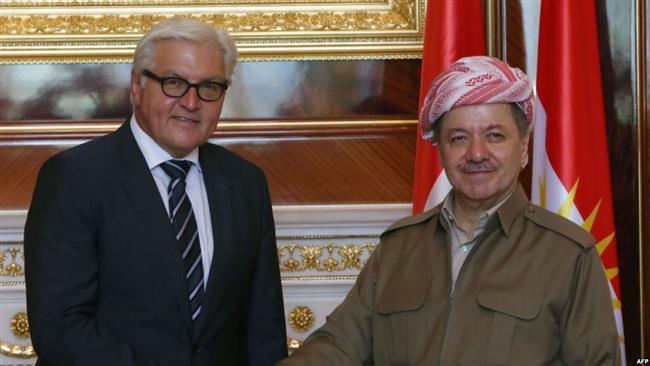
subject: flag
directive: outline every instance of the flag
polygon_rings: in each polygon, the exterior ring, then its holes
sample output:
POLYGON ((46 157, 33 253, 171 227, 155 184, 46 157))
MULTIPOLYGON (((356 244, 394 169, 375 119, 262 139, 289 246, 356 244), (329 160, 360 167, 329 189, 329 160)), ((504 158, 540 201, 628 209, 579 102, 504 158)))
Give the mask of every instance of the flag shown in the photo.
POLYGON ((598 250, 610 284, 610 292, 621 345, 622 364, 625 364, 625 358, 616 243, 607 141, 599 55, 595 1, 548 1, 541 2, 538 60, 537 87, 539 97, 546 111, 546 118, 535 121, 533 146, 532 201, 547 209, 557 213, 580 225, 595 237, 598 250))
MULTIPOLYGON (((428 0, 427 4, 421 74, 419 103, 421 108, 429 86, 434 77, 460 57, 486 54, 484 22, 482 0, 465 0, 461 1, 443 0, 428 0)), ((421 139, 421 132, 418 125, 415 162, 413 200, 413 213, 419 213, 434 206, 442 200, 451 187, 439 161, 437 148, 421 139)))

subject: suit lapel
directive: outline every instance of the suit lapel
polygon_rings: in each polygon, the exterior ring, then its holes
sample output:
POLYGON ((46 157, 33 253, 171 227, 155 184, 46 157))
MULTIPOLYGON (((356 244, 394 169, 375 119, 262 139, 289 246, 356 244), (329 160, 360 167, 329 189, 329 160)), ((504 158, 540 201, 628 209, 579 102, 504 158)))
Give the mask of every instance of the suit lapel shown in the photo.
MULTIPOLYGON (((203 172, 205 185, 209 203, 214 245, 213 254, 208 281, 206 285, 206 294, 202 308, 202 314, 216 314, 215 309, 219 301, 220 294, 223 288, 223 282, 227 275, 226 253, 232 244, 232 214, 231 185, 229 180, 224 174, 219 160, 218 153, 206 146, 201 146, 199 150, 199 158, 203 172)), ((201 324, 198 329, 203 330, 206 317, 202 317, 201 324)), ((217 321, 215 318, 210 321, 217 321)))
POLYGON ((159 191, 149 170, 146 162, 131 132, 128 120, 116 131, 116 137, 119 145, 120 157, 120 164, 123 169, 121 173, 123 189, 133 205, 143 224, 142 240, 157 246, 152 252, 155 257, 150 259, 162 263, 164 268, 169 269, 165 273, 167 280, 171 285, 188 329, 192 330, 192 325, 186 286, 183 274, 184 268, 181 256, 181 250, 175 238, 172 227, 169 222, 169 217, 162 202, 159 191))

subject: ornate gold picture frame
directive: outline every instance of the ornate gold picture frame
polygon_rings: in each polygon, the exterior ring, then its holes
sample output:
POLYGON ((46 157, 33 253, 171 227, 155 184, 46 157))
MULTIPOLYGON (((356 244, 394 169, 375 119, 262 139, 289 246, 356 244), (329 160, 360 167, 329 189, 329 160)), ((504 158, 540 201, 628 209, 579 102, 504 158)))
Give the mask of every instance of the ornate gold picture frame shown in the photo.
POLYGON ((419 58, 421 54, 425 7, 425 0, 227 0, 219 2, 204 0, 0 0, 0 64, 30 63, 84 63, 129 62, 137 41, 151 26, 164 19, 175 16, 193 17, 226 29, 234 35, 243 60, 286 60, 419 58))

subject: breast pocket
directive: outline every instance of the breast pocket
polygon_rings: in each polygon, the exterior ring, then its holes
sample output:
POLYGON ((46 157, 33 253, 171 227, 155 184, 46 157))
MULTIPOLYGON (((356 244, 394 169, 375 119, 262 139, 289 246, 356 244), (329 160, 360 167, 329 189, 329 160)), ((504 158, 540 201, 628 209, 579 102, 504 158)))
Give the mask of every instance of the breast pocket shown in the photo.
POLYGON ((486 363, 490 365, 502 365, 507 364, 511 354, 514 334, 517 323, 524 323, 533 321, 539 315, 541 303, 541 295, 533 290, 529 291, 518 291, 494 289, 482 289, 478 295, 478 302, 481 307, 493 312, 492 324, 489 334, 489 338, 488 353, 486 363))
POLYGON ((426 322, 426 316, 420 307, 392 308, 381 308, 380 306, 379 311, 382 325, 381 328, 385 328, 385 331, 381 330, 374 333, 380 338, 375 341, 379 343, 374 347, 379 348, 379 353, 384 353, 384 359, 390 360, 390 366, 402 366, 415 364, 412 362, 421 357, 424 346, 422 343, 425 337, 422 327, 426 322))
POLYGON ((441 319, 441 314, 436 314, 437 309, 432 309, 426 297, 428 286, 424 285, 414 291, 385 291, 380 297, 377 306, 378 317, 375 331, 375 352, 382 355, 381 359, 387 360, 389 365, 413 365, 422 364, 422 360, 427 357, 431 346, 431 334, 436 331, 436 319, 441 319))

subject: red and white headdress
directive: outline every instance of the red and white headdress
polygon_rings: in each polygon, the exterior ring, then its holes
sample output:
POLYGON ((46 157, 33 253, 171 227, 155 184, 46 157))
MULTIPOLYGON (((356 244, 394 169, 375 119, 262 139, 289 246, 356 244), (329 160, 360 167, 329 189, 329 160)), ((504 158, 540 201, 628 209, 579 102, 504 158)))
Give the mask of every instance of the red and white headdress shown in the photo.
POLYGON ((530 124, 532 124, 534 116, 533 105, 534 94, 532 84, 527 76, 520 69, 511 67, 504 62, 496 58, 485 56, 473 56, 459 59, 451 65, 434 79, 430 86, 421 111, 420 120, 423 139, 433 142, 432 125, 445 113, 454 108, 469 105, 503 103, 515 103, 521 108, 530 124))

